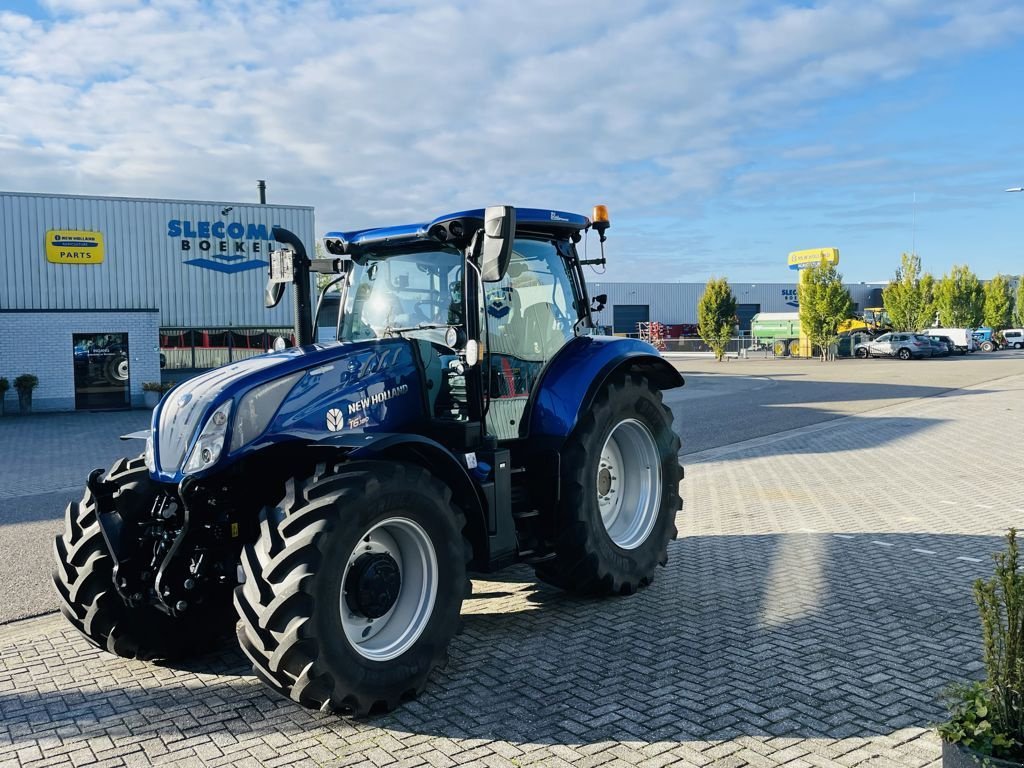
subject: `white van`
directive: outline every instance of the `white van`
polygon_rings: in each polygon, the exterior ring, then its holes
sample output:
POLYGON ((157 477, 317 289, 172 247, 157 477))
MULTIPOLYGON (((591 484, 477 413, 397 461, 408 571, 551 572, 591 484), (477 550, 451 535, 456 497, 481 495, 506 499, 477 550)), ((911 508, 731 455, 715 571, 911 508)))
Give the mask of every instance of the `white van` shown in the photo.
POLYGON ((945 336, 952 340, 956 351, 961 354, 975 351, 977 346, 973 336, 973 329, 969 328, 928 328, 921 331, 922 334, 932 336, 945 336))
POLYGON ((1007 347, 1018 350, 1024 348, 1024 329, 1006 329, 1002 331, 1007 347))

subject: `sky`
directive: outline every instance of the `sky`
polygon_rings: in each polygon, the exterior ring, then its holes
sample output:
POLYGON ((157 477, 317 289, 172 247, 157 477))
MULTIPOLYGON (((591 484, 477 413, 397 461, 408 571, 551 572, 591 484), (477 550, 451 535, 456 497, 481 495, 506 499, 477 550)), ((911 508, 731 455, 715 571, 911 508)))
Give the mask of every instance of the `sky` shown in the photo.
POLYGON ((1002 190, 1024 185, 1024 3, 1016 0, 823 0, 819 2, 543 0, 328 2, 227 2, 107 0, 0 0, 0 190, 254 202, 257 178, 268 180, 268 202, 315 206, 318 232, 429 220, 450 211, 502 203, 587 213, 600 202, 611 212, 605 280, 703 281, 713 274, 735 281, 789 282, 786 255, 793 250, 838 246, 843 276, 850 282, 889 280, 903 252, 917 250, 925 269, 938 275, 965 262, 981 276, 1024 272, 1024 194, 1002 190))

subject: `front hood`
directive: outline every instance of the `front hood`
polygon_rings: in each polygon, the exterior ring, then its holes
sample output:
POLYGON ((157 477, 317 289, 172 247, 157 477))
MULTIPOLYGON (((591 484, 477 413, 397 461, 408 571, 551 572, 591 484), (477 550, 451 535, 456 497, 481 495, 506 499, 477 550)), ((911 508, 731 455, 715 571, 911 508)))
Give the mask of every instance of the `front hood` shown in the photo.
POLYGON ((174 388, 160 409, 159 418, 154 418, 158 442, 160 467, 164 472, 173 473, 179 469, 185 457, 184 453, 203 418, 218 397, 226 392, 230 385, 254 374, 282 364, 282 360, 275 354, 255 357, 221 367, 187 380, 174 388))
POLYGON ((367 347, 375 347, 380 343, 375 340, 354 342, 334 342, 289 349, 282 352, 260 355, 223 366, 194 377, 176 386, 162 401, 153 415, 152 425, 158 469, 163 476, 177 475, 187 457, 187 453, 208 414, 226 400, 232 399, 254 387, 303 370, 310 369, 338 360, 367 347))

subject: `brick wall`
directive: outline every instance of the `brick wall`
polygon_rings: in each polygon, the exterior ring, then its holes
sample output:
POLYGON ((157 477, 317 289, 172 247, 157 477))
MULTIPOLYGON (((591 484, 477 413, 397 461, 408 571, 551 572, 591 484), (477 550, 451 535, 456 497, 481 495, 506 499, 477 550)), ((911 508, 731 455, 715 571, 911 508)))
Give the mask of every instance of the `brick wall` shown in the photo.
POLYGON ((155 310, 96 312, 55 311, 45 312, 0 312, 0 374, 12 383, 5 402, 8 412, 17 412, 17 394, 13 387, 14 378, 24 372, 38 376, 39 384, 33 393, 33 411, 51 411, 74 410, 75 404, 74 366, 72 335, 76 333, 127 333, 130 359, 129 388, 133 407, 141 407, 143 401, 142 382, 160 381, 159 351, 159 312, 155 310))

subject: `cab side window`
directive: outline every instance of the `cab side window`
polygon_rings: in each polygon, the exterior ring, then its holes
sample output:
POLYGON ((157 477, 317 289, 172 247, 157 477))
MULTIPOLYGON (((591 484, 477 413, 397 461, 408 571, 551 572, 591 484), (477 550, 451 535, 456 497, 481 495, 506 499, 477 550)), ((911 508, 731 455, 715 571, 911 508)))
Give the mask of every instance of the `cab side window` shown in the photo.
POLYGON ((485 284, 484 308, 487 333, 487 373, 489 397, 488 428, 499 440, 516 438, 527 401, 545 364, 573 337, 573 326, 577 318, 573 291, 563 260, 554 243, 542 240, 517 239, 506 276, 499 282, 485 284))

